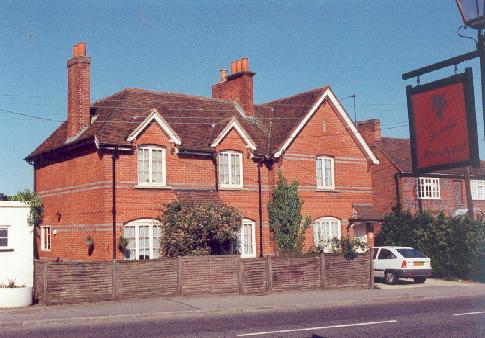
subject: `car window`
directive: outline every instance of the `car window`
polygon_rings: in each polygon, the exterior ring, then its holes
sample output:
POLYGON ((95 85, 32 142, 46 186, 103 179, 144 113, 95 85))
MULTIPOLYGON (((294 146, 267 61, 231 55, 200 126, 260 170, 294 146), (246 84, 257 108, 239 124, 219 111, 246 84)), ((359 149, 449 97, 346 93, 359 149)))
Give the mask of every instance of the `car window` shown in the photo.
POLYGON ((397 249, 398 252, 405 258, 427 258, 427 256, 415 249, 411 248, 408 248, 404 249, 397 249))
POLYGON ((378 251, 380 250, 376 248, 372 249, 374 250, 373 253, 373 259, 376 259, 378 251))
POLYGON ((378 259, 395 259, 396 257, 390 250, 386 249, 381 249, 378 256, 378 259))

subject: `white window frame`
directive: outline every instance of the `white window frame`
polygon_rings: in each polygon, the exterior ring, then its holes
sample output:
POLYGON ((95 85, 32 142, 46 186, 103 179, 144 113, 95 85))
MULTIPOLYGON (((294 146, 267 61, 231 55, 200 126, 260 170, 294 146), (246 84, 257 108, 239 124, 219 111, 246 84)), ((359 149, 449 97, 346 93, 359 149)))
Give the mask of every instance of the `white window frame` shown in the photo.
POLYGON ((334 159, 333 157, 325 156, 318 156, 316 159, 316 175, 317 189, 323 189, 334 190, 335 188, 335 180, 334 159), (325 165, 326 160, 330 162, 331 174, 331 184, 326 184, 325 165), (320 168, 319 166, 319 162, 321 163, 320 168), (321 181, 320 179, 321 176, 321 181))
MULTIPOLYGON (((323 244, 324 253, 328 253, 331 252, 331 247, 330 243, 333 238, 341 239, 341 230, 342 224, 340 219, 333 217, 322 217, 315 220, 313 224, 314 240, 315 248, 323 244), (325 224, 330 227, 333 226, 337 226, 337 236, 332 237, 328 236, 330 238, 325 238, 325 234, 321 234, 321 230, 325 224)), ((333 233, 332 229, 330 228, 327 234, 333 233)))
POLYGON ((238 245, 240 252, 241 259, 242 258, 255 258, 256 256, 256 236, 255 232, 256 228, 256 223, 253 221, 249 219, 243 219, 242 222, 240 231, 238 235, 238 245), (249 253, 245 252, 245 241, 244 226, 246 225, 250 225, 251 227, 251 238, 252 244, 251 242, 252 253, 249 253))
POLYGON ((158 245, 159 250, 160 246, 161 231, 159 232, 158 241, 154 241, 155 237, 154 227, 160 228, 160 222, 154 219, 140 219, 124 224, 123 231, 123 235, 125 239, 130 239, 124 253, 124 260, 140 260, 140 227, 148 227, 148 247, 149 259, 156 259, 160 258, 160 249, 156 255, 155 253, 158 245), (127 228, 131 227, 135 228, 134 229, 134 243, 132 239, 127 237, 127 228), (134 249, 135 253, 133 257, 131 255, 127 257, 127 252, 131 252, 130 249, 134 249), (134 247, 131 245, 134 244, 134 247))
POLYGON ((218 179, 220 188, 239 189, 243 188, 243 154, 240 152, 230 150, 232 151, 222 151, 219 153, 218 160, 219 164, 218 165, 218 179), (233 178, 232 167, 232 161, 233 155, 237 155, 239 162, 239 170, 240 182, 236 183, 232 182, 233 178), (228 171, 229 183, 222 183, 222 169, 221 171, 222 159, 223 154, 228 156, 228 171))
POLYGON ((0 230, 5 230, 7 233, 6 237, 0 237, 1 238, 6 238, 7 240, 7 244, 5 245, 0 245, 0 250, 3 250, 8 249, 12 246, 8 245, 10 244, 9 229, 9 225, 0 225, 0 230))
POLYGON ((52 243, 52 227, 50 226, 41 226, 41 251, 51 251, 52 243))
POLYGON ((485 180, 470 180, 471 191, 472 195, 472 200, 485 200, 485 180))
POLYGON ((418 180, 417 191, 417 195, 418 199, 429 200, 437 200, 441 199, 440 196, 440 179, 433 177, 419 177, 418 180))
POLYGON ((137 168, 137 187, 166 187, 166 173, 167 175, 166 168, 166 149, 163 147, 151 145, 142 145, 137 148, 136 154, 137 168), (153 163, 153 154, 152 156, 154 150, 161 151, 162 153, 162 182, 153 182, 154 177, 153 172, 154 168, 153 163), (148 161, 149 165, 148 172, 148 182, 141 182, 139 159, 141 149, 142 150, 148 150, 148 161))

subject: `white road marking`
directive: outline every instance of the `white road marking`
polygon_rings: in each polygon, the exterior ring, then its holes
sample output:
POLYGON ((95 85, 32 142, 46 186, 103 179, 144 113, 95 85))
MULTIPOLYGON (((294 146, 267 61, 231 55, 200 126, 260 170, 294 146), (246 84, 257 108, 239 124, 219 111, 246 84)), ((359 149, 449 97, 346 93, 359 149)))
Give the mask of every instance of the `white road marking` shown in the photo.
POLYGON ((453 314, 453 316, 459 316, 472 315, 481 314, 485 314, 485 311, 481 311, 477 312, 469 312, 465 313, 453 314))
POLYGON ((334 325, 328 326, 314 327, 298 329, 292 329, 272 331, 266 331, 251 333, 237 335, 237 337, 252 336, 265 335, 270 334, 283 333, 287 333, 303 331, 309 331, 326 329, 335 328, 342 328, 358 326, 365 326, 381 324, 388 323, 396 323, 398 320, 387 320, 389 321, 369 322, 350 324, 334 325))

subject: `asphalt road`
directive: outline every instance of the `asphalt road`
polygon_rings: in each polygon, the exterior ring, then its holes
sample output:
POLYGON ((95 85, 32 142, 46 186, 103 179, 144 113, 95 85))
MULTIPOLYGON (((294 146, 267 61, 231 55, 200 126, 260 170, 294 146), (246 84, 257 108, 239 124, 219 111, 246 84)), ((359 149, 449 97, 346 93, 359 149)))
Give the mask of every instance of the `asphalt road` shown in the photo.
POLYGON ((205 314, 182 318, 165 318, 155 321, 145 321, 125 323, 111 323, 104 325, 86 325, 71 327, 66 326, 47 328, 25 328, 0 331, 0 337, 177 337, 346 337, 485 337, 485 296, 426 300, 411 302, 405 302, 318 309, 273 310, 256 313, 233 313, 225 315, 215 315, 205 314))

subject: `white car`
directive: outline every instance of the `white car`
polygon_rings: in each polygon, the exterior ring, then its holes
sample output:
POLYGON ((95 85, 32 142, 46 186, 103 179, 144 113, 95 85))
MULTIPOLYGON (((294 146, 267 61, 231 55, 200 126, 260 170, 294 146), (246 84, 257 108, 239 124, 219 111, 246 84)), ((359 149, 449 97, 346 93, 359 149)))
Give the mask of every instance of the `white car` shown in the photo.
POLYGON ((416 283, 424 283, 427 277, 431 277, 432 271, 431 260, 421 252, 411 247, 387 246, 375 247, 373 249, 374 277, 383 278, 387 284, 395 284, 399 278, 413 278, 416 283))

